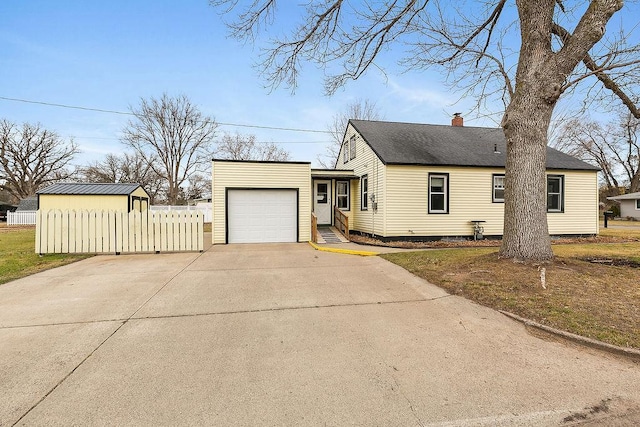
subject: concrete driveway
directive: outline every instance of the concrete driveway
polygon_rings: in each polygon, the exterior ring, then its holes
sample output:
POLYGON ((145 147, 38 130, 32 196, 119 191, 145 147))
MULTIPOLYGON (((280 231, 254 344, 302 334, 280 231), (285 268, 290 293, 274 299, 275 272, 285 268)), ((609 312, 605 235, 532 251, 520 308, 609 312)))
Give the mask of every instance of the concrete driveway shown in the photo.
POLYGON ((361 257, 314 251, 308 244, 216 246, 201 254, 99 256, 0 286, 0 425, 279 425, 452 426, 572 425, 577 421, 591 425, 628 425, 640 419, 640 366, 623 359, 534 337, 519 324, 491 310, 450 295, 378 257, 361 257))

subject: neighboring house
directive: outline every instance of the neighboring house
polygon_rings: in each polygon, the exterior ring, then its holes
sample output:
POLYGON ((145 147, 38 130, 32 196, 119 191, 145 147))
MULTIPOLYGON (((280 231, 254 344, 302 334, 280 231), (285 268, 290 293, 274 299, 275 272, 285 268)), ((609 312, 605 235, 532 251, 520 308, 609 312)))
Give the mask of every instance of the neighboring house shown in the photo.
POLYGON ((0 221, 4 221, 3 222, 7 220, 7 212, 12 212, 16 210, 16 206, 11 204, 5 203, 0 202, 0 221))
POLYGON ((41 210, 108 210, 129 212, 134 210, 139 212, 146 211, 149 206, 149 195, 139 184, 131 183, 56 183, 37 192, 37 207, 41 210))
POLYGON ((20 200, 20 201, 16 210, 17 212, 22 211, 36 211, 37 209, 37 196, 30 196, 20 200))
POLYGON ((211 194, 206 194, 199 198, 195 198, 187 200, 187 205, 192 206, 194 206, 202 204, 207 204, 212 202, 212 198, 211 194))
MULTIPOLYGON (((214 212, 213 243, 272 241, 307 241, 310 234, 310 213, 314 212, 320 225, 334 223, 333 211, 336 207, 348 216, 351 230, 389 240, 401 239, 422 240, 474 236, 471 221, 481 221, 487 236, 501 236, 503 231, 506 144, 502 129, 469 127, 462 126, 462 117, 455 116, 450 126, 358 120, 350 120, 345 133, 344 142, 334 169, 311 169, 309 163, 243 162, 213 161, 213 198, 214 212), (274 230, 289 227, 289 234, 273 240, 274 230), (247 223, 242 240, 235 238, 247 223), (297 224, 297 233, 291 231, 291 224, 297 224), (263 233, 267 221, 271 232, 263 233), (247 197, 237 200, 240 194, 247 197)), ((547 153, 547 194, 549 231, 551 235, 594 235, 598 233, 598 168, 549 147, 547 153)))
POLYGON ((620 204, 620 218, 632 218, 640 220, 640 192, 636 192, 618 196, 608 197, 607 200, 615 201, 620 204))

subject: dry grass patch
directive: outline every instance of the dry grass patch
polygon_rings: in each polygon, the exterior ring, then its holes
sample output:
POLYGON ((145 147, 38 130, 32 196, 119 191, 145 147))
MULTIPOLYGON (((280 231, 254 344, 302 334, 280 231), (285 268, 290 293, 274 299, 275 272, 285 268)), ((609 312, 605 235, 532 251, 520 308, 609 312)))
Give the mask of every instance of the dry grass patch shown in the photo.
POLYGON ((460 295, 492 308, 505 310, 546 325, 620 346, 640 348, 640 269, 626 266, 614 266, 586 261, 581 258, 614 259, 624 260, 632 258, 640 260, 640 243, 629 243, 624 245, 598 244, 561 245, 553 247, 557 257, 553 262, 541 265, 517 263, 510 260, 498 259, 496 248, 471 248, 390 254, 382 256, 454 294, 460 295), (541 283, 541 271, 544 267, 546 290, 541 283))

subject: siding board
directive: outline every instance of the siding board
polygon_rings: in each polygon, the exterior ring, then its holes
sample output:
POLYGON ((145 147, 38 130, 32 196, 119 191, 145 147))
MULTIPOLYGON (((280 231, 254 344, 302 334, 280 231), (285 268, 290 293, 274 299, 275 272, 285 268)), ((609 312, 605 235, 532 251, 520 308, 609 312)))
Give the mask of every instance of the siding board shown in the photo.
MULTIPOLYGON (((485 235, 503 235, 504 203, 492 203, 493 174, 502 174, 505 170, 487 168, 405 166, 387 165, 387 236, 473 236, 470 220, 484 220, 485 235), (449 214, 428 214, 428 173, 449 173, 449 214)), ((566 171, 548 170, 548 174, 561 175, 565 176, 565 209, 563 213, 548 213, 549 231, 551 235, 572 234, 598 234, 597 172, 589 171, 566 171)))

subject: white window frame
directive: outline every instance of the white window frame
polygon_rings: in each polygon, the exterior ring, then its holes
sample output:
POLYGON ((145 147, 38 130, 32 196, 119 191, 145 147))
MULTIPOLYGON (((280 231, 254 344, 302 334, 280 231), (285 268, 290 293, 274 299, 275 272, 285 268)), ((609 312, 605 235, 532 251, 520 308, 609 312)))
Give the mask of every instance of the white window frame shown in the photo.
POLYGON ((337 180, 336 183, 336 205, 340 210, 345 211, 350 211, 350 182, 347 180, 337 180), (346 207, 340 207, 340 202, 341 198, 346 200, 346 207), (345 187, 346 193, 341 194, 340 191, 341 184, 344 184, 344 189, 345 187))
POLYGON ((428 176, 428 214, 449 214, 449 173, 430 173, 428 176), (432 209, 432 195, 442 195, 444 199, 444 209, 432 209), (444 180, 443 185, 443 192, 436 192, 432 191, 432 185, 431 183, 433 178, 441 178, 444 180))
POLYGON ((343 164, 346 164, 349 160, 349 142, 347 139, 344 143, 343 148, 343 164))
POLYGON ((350 154, 349 156, 350 160, 352 160, 356 158, 356 136, 354 135, 350 138, 349 147, 350 154))
POLYGON ((504 203, 504 193, 505 187, 504 183, 505 175, 503 174, 493 174, 492 177, 492 185, 493 183, 492 192, 492 202, 495 203, 504 203), (503 194, 501 198, 496 196, 496 190, 502 190, 503 194), (502 180, 502 185, 501 187, 496 184, 496 178, 501 178, 502 180))
POLYGON ((635 203, 636 207, 636 210, 640 210, 640 199, 635 199, 636 205, 635 203))
POLYGON ((547 212, 554 213, 564 213, 564 175, 547 175, 546 180, 547 178, 547 212), (559 180, 559 192, 555 192, 553 193, 549 192, 549 180, 559 180), (552 195, 557 195, 558 197, 559 206, 556 208, 551 208, 549 204, 549 197, 552 195))
POLYGON ((364 174, 366 175, 361 176, 361 210, 363 211, 367 211, 368 209, 368 174, 364 174))

